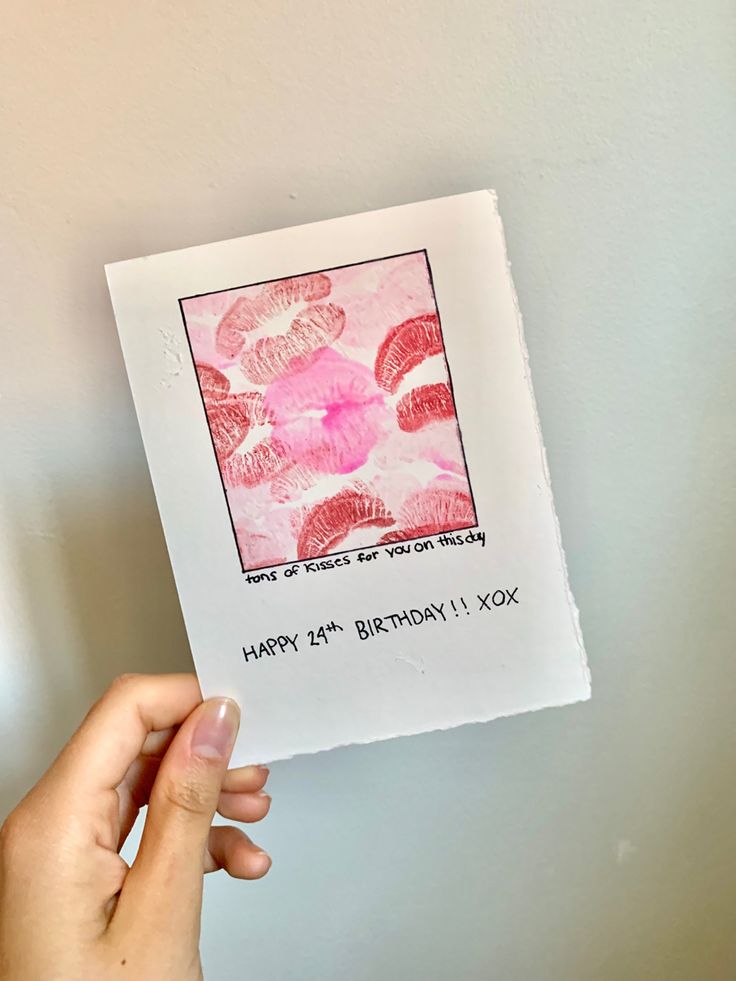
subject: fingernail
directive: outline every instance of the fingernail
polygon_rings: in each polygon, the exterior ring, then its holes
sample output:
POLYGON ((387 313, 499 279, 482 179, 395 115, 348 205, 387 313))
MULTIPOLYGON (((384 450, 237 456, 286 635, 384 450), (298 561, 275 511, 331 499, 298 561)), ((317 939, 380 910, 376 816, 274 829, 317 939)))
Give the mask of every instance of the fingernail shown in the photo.
POLYGON ((272 859, 265 851, 259 851, 255 863, 256 867, 255 871, 260 875, 265 875, 272 865, 272 859))
POLYGON ((269 768, 265 766, 258 766, 257 768, 261 773, 261 774, 267 778, 269 776, 270 772, 269 768))
POLYGON ((203 758, 212 759, 229 758, 239 727, 240 713, 237 704, 230 699, 224 698, 205 700, 192 736, 191 747, 193 754, 203 758))

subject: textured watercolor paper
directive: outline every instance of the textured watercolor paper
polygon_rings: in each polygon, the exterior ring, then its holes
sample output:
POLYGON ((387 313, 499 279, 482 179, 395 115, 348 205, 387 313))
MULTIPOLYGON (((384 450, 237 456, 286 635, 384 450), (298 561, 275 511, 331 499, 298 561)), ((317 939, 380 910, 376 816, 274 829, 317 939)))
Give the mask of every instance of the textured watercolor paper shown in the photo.
POLYGON ((306 752, 473 722, 589 698, 590 683, 575 605, 570 592, 527 365, 526 351, 494 193, 476 192, 112 264, 107 273, 121 341, 198 675, 205 695, 229 694, 242 704, 245 716, 233 762, 265 762, 306 752))

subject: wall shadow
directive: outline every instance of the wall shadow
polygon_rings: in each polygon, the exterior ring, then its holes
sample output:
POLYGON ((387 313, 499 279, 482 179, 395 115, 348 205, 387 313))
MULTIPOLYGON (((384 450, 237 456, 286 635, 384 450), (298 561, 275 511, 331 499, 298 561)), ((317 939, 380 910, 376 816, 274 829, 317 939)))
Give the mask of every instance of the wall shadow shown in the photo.
POLYGON ((65 739, 75 729, 91 704, 117 675, 127 672, 161 673, 193 670, 188 642, 151 484, 144 468, 130 460, 115 472, 105 471, 93 482, 54 476, 51 500, 45 500, 46 520, 37 516, 38 502, 32 493, 22 495, 16 485, 5 504, 15 591, 14 604, 25 605, 25 610, 16 610, 26 629, 20 668, 32 701, 12 724, 18 741, 17 770, 4 779, 0 792, 0 817, 7 813, 52 761, 65 739))

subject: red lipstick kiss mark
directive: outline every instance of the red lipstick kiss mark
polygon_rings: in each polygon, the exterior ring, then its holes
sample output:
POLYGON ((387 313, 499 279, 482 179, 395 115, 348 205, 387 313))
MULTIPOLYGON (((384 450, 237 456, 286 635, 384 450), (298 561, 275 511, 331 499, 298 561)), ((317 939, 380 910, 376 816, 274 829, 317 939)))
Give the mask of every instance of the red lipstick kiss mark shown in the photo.
POLYGON ((240 296, 232 305, 219 322, 216 333, 216 347, 219 352, 230 358, 236 357, 241 351, 245 342, 245 334, 255 330, 267 323, 270 319, 286 311, 290 306, 302 301, 311 302, 322 299, 330 293, 332 284, 329 278, 322 274, 312 274, 282 280, 265 285, 260 293, 254 296, 240 296))
POLYGON ((224 482, 230 487, 252 487, 272 479, 290 464, 288 448, 278 440, 269 436, 259 442, 248 453, 232 455, 222 464, 222 474, 224 482))
POLYGON ((429 357, 442 352, 443 346, 439 323, 436 314, 428 313, 407 320, 392 328, 387 334, 377 352, 374 371, 378 384, 387 391, 395 393, 403 377, 413 368, 429 357))
POLYGON ((279 473, 271 484, 271 495, 276 503, 285 503, 298 499, 303 492, 314 485, 318 476, 311 468, 300 463, 294 463, 279 473))
POLYGON ((269 535, 265 535, 251 530, 241 525, 238 529, 238 544, 242 559, 247 556, 248 568, 262 568, 282 564, 287 561, 287 556, 273 551, 278 547, 269 535))
POLYGON ((469 494, 458 490, 434 487, 416 493, 407 500, 401 510, 402 528, 385 534, 378 542, 379 546, 404 540, 428 536, 472 526, 477 521, 472 501, 469 494))
POLYGON ((394 519, 381 499, 360 486, 345 489, 315 505, 308 514, 302 526, 297 545, 297 554, 299 559, 313 558, 329 553, 355 528, 369 526, 385 527, 394 523, 394 519))
POLYGON ((302 370, 310 364, 315 353, 335 340, 342 332, 345 322, 345 315, 343 309, 333 304, 319 304, 307 308, 296 316, 285 334, 260 338, 244 351, 241 362, 242 371, 250 381, 259 385, 266 385, 287 374, 302 370))
POLYGON ((406 394, 399 400, 396 410, 399 427, 405 432, 414 432, 433 422, 454 417, 455 412, 451 392, 446 382, 419 386, 406 394))
POLYGON ((228 393, 230 389, 230 383, 227 377, 217 369, 209 365, 201 363, 195 365, 198 376, 201 390, 204 400, 218 400, 224 398, 228 393))
POLYGON ((267 420, 261 393, 241 393, 234 395, 229 395, 206 404, 206 413, 219 461, 226 460, 240 446, 250 430, 255 425, 261 425, 267 420))

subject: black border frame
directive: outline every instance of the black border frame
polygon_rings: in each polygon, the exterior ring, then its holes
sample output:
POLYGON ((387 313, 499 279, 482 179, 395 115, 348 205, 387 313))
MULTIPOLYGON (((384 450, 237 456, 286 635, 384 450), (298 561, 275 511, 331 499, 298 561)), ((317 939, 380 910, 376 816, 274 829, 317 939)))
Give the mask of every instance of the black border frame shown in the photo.
POLYGON ((288 276, 281 276, 253 283, 200 293, 178 298, 178 304, 206 423, 212 446, 215 462, 223 493, 242 573, 249 574, 296 564, 319 561, 330 557, 378 548, 389 548, 395 545, 419 541, 425 538, 434 538, 444 534, 453 534, 474 529, 479 527, 477 507, 465 451, 452 376, 446 352, 442 322, 428 250, 426 248, 302 272, 288 276), (384 545, 361 546, 327 553, 307 559, 296 559, 285 562, 245 569, 227 491, 220 468, 195 359, 183 305, 188 300, 260 286, 290 278, 319 274, 366 264, 410 256, 424 254, 433 301, 442 339, 442 350, 460 443, 461 452, 476 523, 458 528, 445 530, 432 535, 403 539, 398 542, 384 545))

